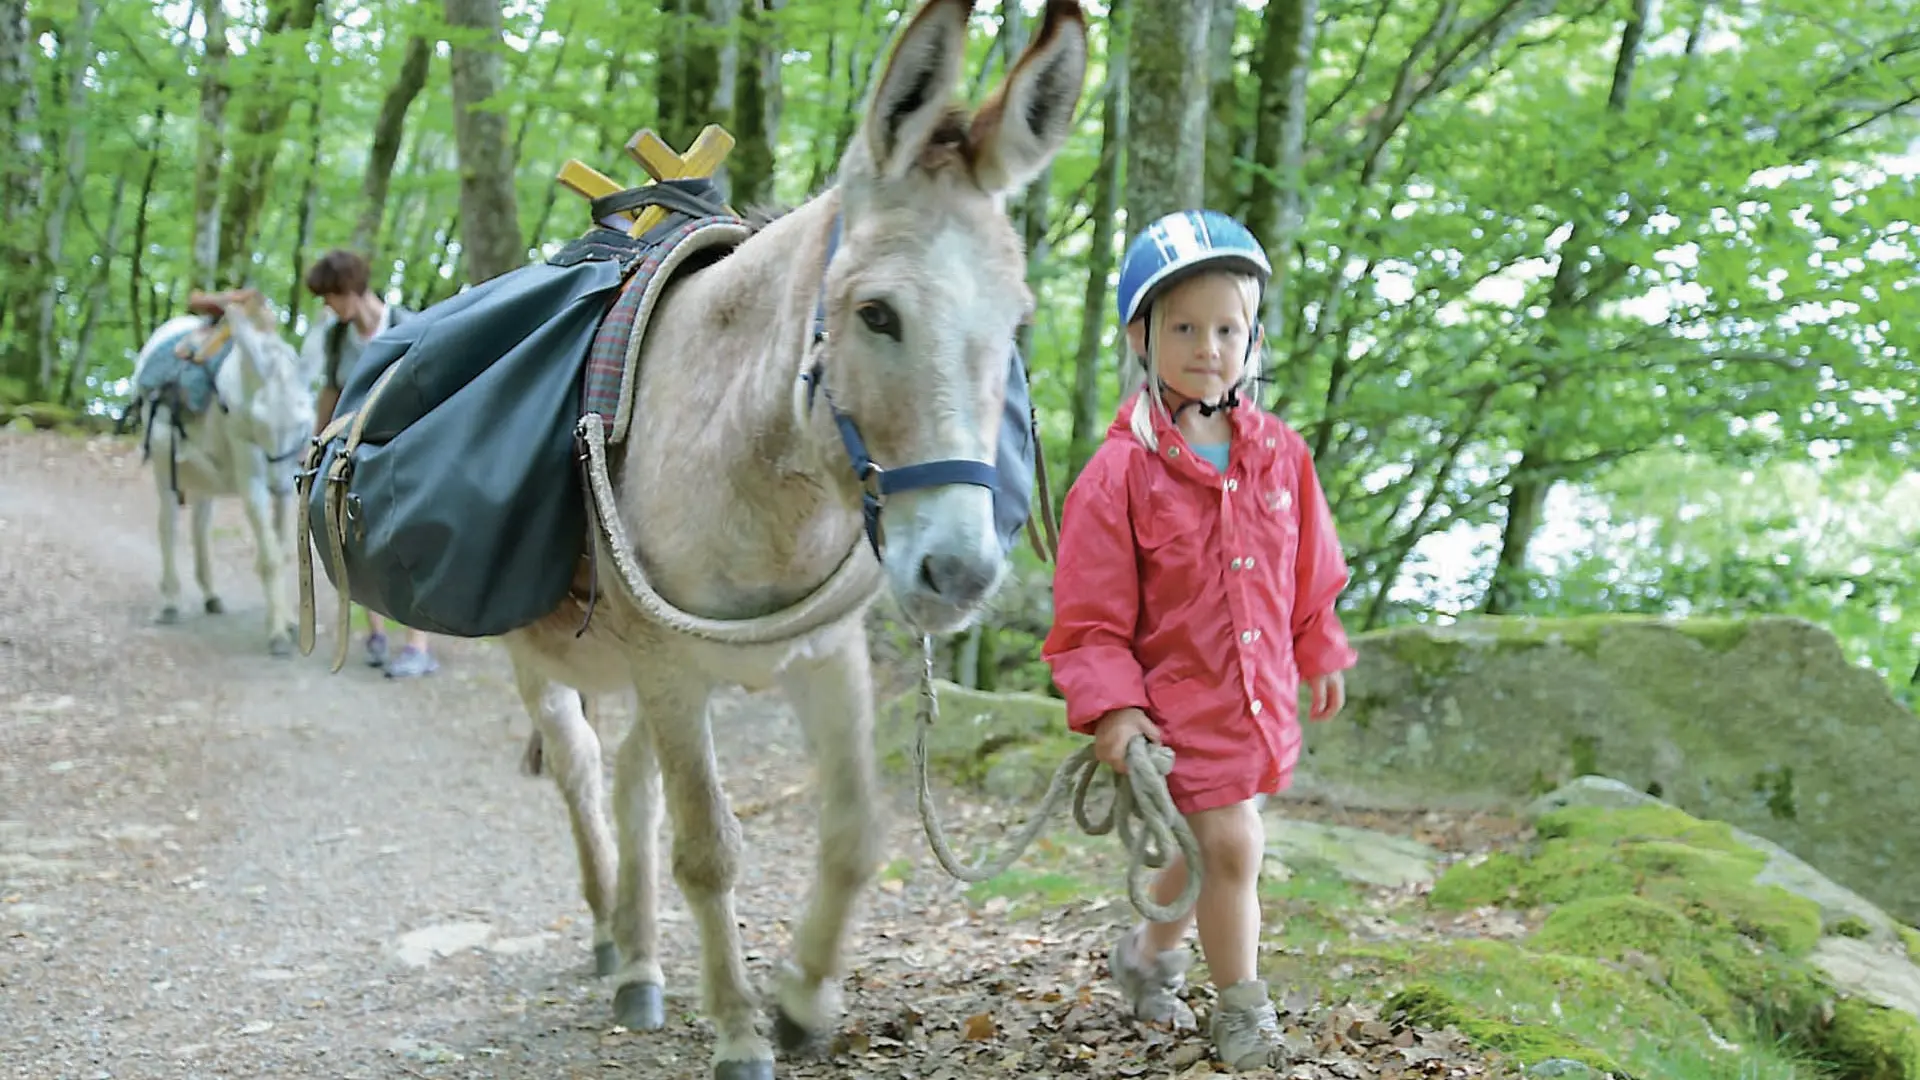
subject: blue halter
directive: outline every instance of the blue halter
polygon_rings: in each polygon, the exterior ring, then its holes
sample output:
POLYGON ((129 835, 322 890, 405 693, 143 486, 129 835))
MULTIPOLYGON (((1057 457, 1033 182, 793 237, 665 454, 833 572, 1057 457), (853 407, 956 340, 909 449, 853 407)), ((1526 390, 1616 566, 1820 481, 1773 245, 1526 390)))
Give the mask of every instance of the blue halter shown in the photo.
MULTIPOLYGON (((835 403, 831 392, 823 384, 823 364, 817 355, 811 367, 801 376, 807 382, 807 403, 810 411, 816 391, 825 397, 857 481, 860 485, 865 532, 877 560, 882 557, 880 518, 887 496, 902 491, 964 483, 996 490, 999 472, 994 464, 966 459, 942 459, 886 469, 872 459, 852 417, 835 403)), ((823 284, 816 306, 812 340, 816 349, 827 340, 823 268, 823 284)), ((841 218, 836 215, 828 243, 826 265, 830 266, 840 238, 841 218)))

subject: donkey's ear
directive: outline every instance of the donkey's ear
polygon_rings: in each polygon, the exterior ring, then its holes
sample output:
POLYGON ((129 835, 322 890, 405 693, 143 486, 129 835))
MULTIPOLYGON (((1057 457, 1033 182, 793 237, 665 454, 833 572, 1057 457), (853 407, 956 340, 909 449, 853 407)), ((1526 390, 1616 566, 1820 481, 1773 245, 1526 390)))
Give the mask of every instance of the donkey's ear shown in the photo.
POLYGON ((1087 28, 1077 0, 1049 0, 1041 29, 1003 84, 977 112, 969 131, 975 175, 981 188, 1002 193, 1023 186, 1043 169, 1071 134, 1077 103, 1083 91, 1088 59, 1087 28))
POLYGON ((967 39, 967 22, 974 0, 929 0, 896 38, 886 69, 870 99, 862 129, 873 164, 882 177, 894 178, 903 175, 916 159, 948 110, 951 94, 961 74, 967 39))

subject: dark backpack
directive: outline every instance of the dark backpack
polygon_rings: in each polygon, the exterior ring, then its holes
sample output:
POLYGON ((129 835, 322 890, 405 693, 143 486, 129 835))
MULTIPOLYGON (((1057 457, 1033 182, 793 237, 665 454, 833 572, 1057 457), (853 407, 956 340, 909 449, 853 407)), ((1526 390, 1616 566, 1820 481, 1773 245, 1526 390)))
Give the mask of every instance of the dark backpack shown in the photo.
POLYGON ((523 266, 402 319, 371 339, 343 383, 333 419, 309 451, 302 474, 302 648, 313 648, 312 559, 317 556, 341 599, 336 666, 344 662, 347 604, 358 603, 408 627, 459 638, 494 636, 528 624, 554 610, 565 599, 588 537, 584 488, 575 458, 574 431, 580 416, 583 369, 600 324, 632 273, 681 226, 706 214, 736 220, 719 203, 708 180, 666 182, 623 194, 632 206, 660 203, 669 210, 661 223, 639 239, 598 225, 546 261, 523 266))

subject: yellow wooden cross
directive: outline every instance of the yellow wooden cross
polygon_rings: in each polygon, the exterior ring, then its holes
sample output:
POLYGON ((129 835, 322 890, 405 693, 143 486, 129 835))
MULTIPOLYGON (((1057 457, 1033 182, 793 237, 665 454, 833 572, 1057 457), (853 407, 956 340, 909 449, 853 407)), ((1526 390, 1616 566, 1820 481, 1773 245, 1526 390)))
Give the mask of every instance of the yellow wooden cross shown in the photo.
MULTIPOLYGON (((684 155, 677 153, 652 129, 641 129, 626 143, 626 151, 655 181, 712 177, 734 146, 734 138, 719 125, 709 124, 699 134, 684 155)), ((613 180, 576 159, 567 161, 556 178, 560 184, 590 200, 617 193, 621 189, 613 180)), ((646 206, 627 228, 628 235, 638 237, 659 223, 667 212, 662 206, 646 206)))

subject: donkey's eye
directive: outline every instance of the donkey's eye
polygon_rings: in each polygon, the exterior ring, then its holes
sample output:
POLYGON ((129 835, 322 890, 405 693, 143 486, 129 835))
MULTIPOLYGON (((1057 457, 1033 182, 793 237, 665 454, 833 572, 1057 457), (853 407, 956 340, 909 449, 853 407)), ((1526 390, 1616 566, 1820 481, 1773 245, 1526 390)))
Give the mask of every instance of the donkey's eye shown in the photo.
POLYGON ((892 307, 885 302, 876 300, 858 306, 857 313, 868 330, 898 342, 902 336, 900 322, 897 314, 892 307))

